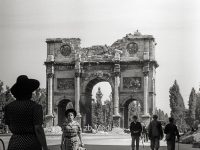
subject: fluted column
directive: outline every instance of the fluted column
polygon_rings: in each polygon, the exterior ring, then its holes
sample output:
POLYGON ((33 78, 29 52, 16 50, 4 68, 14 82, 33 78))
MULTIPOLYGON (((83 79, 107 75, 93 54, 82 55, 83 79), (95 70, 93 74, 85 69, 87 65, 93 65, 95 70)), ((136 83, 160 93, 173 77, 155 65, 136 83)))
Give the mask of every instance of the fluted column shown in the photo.
POLYGON ((47 58, 46 63, 45 61, 46 66, 46 70, 47 86, 47 115, 45 117, 46 126, 48 127, 53 126, 53 121, 54 117, 53 112, 53 89, 54 73, 54 56, 52 55, 48 55, 47 58))
POLYGON ((48 110, 47 115, 52 116, 53 114, 53 73, 48 73, 47 75, 48 81, 47 85, 48 83, 48 110))
POLYGON ((155 95, 156 97, 155 88, 155 78, 152 79, 153 93, 152 97, 153 101, 153 104, 152 113, 155 114, 156 102, 156 100, 155 95))
POLYGON ((144 80, 144 115, 149 115, 148 100, 149 93, 148 89, 148 85, 149 73, 149 66, 145 66, 143 70, 144 80))
POLYGON ((114 105, 113 103, 114 108, 113 123, 113 127, 120 127, 120 121, 119 106, 119 93, 120 77, 120 65, 118 62, 116 65, 115 63, 114 70, 114 74, 115 72, 114 77, 114 82, 115 80, 114 89, 114 105))
POLYGON ((115 80, 114 95, 114 115, 119 115, 119 88, 120 80, 119 73, 117 72, 115 72, 115 80))
POLYGON ((77 113, 76 121, 77 120, 81 125, 81 121, 80 106, 80 84, 81 68, 80 64, 81 58, 81 57, 78 53, 75 57, 76 60, 75 65, 75 109, 77 113))
POLYGON ((81 115, 80 114, 80 109, 79 105, 80 99, 80 72, 75 72, 75 109, 77 112, 77 116, 81 115))

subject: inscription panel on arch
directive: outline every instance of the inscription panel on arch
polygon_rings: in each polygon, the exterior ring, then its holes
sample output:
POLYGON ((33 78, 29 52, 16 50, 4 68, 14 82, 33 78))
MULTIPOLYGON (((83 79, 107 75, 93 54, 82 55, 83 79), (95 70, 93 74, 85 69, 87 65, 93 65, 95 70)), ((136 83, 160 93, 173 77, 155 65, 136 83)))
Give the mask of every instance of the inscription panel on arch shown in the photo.
POLYGON ((123 89, 126 90, 136 90, 141 89, 141 84, 142 86, 141 79, 142 81, 141 77, 123 77, 123 89))
POLYGON ((74 82, 74 78, 57 78, 57 89, 59 90, 63 90, 74 89, 75 87, 74 82))

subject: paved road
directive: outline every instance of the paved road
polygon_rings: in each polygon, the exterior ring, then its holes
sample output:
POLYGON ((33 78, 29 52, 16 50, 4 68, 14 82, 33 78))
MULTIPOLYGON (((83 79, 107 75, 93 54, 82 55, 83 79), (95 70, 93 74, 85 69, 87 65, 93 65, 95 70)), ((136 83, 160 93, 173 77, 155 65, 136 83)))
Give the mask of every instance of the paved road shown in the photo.
MULTIPOLYGON (((127 150, 131 150, 130 143, 131 145, 131 140, 129 135, 123 136, 125 135, 111 135, 113 136, 108 135, 102 136, 104 135, 90 135, 87 134, 83 135, 83 140, 85 144, 85 147, 89 150, 127 150)), ((50 149, 51 150, 60 150, 60 146, 61 136, 46 136, 47 138, 47 142, 50 149)), ((179 145, 179 150, 200 150, 200 148, 192 148, 192 145, 180 144, 179 145)), ((150 150, 150 143, 148 142, 145 143, 140 142, 140 150, 150 150), (144 147, 143 146, 144 143, 144 147)), ((7 147, 10 136, 0 136, 4 141, 6 146, 7 147)), ((166 143, 165 141, 161 141, 161 148, 158 150, 166 150, 166 143)), ((178 145, 176 145, 176 150, 178 149, 178 145)), ((1 150, 1 147, 0 149, 1 150)))
MULTIPOLYGON (((86 145, 84 146, 88 149, 86 150, 131 150, 131 147, 129 146, 122 145, 124 146, 116 145, 86 145)), ((179 150, 200 150, 197 148, 191 148, 191 145, 187 145, 181 144, 179 146, 179 150)), ((49 146, 50 150, 60 150, 58 145, 54 146, 50 146, 50 148, 49 146)), ((149 146, 145 146, 145 147, 140 146, 140 150, 150 150, 150 147, 149 146)), ((161 146, 159 150, 167 150, 167 147, 165 146, 161 146)), ((176 150, 178 150, 178 145, 176 145, 176 150)))

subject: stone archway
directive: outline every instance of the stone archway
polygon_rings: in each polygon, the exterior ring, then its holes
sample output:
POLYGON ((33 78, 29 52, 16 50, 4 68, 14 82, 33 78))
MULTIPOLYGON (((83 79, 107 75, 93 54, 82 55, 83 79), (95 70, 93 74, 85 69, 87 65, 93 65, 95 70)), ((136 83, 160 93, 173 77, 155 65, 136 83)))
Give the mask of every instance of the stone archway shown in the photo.
POLYGON ((139 121, 140 120, 141 114, 141 105, 139 100, 135 99, 129 99, 125 102, 124 107, 124 114, 123 112, 124 116, 123 115, 124 119, 124 128, 129 128, 130 123, 133 121, 132 119, 134 115, 138 116, 139 121))
POLYGON ((92 99, 93 101, 92 97, 92 93, 93 87, 97 84, 101 82, 108 82, 110 85, 113 92, 113 89, 111 81, 105 80, 106 79, 99 77, 95 77, 97 78, 93 78, 86 84, 85 91, 85 95, 84 93, 85 99, 85 103, 83 104, 81 103, 80 111, 82 116, 82 121, 83 125, 92 125, 92 99))
POLYGON ((68 99, 64 99, 60 101, 58 105, 58 125, 61 126, 65 120, 65 111, 68 109, 73 108, 73 106, 72 102, 68 99))
MULTIPOLYGON (((90 110, 91 104, 91 91, 94 84, 103 81, 109 82, 112 88, 113 94, 113 105, 114 109, 113 116, 113 127, 118 127, 123 120, 120 114, 120 109, 125 109, 119 105, 124 97, 133 93, 142 98, 143 115, 148 119, 155 110, 155 98, 156 94, 155 89, 155 81, 156 69, 158 66, 155 56, 155 38, 151 35, 143 35, 137 31, 133 34, 126 34, 126 36, 116 41, 111 45, 96 45, 88 47, 80 47, 81 39, 77 38, 55 38, 46 40, 47 46, 47 58, 45 62, 46 68, 47 92, 47 116, 51 116, 48 125, 53 121, 53 112, 60 97, 67 96, 72 101, 77 112, 77 119, 79 122, 84 120, 84 122, 90 124, 91 122, 91 114, 90 110)), ((64 106, 60 107, 60 114, 64 109, 65 103, 64 106)))

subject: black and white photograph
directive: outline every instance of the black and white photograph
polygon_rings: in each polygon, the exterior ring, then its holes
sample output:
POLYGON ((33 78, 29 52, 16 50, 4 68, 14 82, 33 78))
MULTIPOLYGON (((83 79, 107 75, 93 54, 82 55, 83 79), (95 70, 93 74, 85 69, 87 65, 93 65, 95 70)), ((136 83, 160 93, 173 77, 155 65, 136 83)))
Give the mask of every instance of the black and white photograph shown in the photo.
POLYGON ((200 28, 200 1, 196 0, 123 0, 29 0, 0 0, 0 150, 126 150, 200 150, 200 46, 199 42, 200 28))

